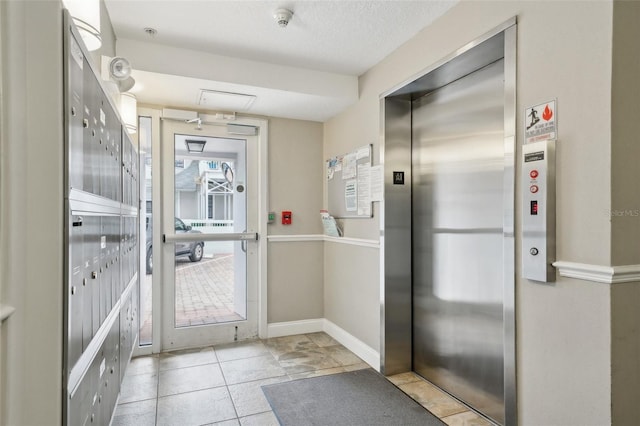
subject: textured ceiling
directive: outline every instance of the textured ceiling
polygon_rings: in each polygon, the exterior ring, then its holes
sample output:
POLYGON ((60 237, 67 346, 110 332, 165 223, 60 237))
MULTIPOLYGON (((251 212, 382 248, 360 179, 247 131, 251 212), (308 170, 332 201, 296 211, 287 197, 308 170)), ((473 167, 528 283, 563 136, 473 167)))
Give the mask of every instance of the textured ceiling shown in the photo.
MULTIPOLYGON (((116 36, 120 40, 126 39, 188 49, 214 55, 244 59, 259 63, 266 63, 353 76, 361 75, 449 9, 456 1, 413 1, 391 0, 357 1, 254 1, 132 0, 105 0, 116 36), (272 15, 277 8, 288 8, 295 14, 286 28, 278 27, 272 15), (146 26, 157 30, 157 34, 152 38, 143 31, 146 26)), ((136 58, 129 58, 132 64, 136 69, 136 58)), ((139 98, 144 99, 144 93, 138 93, 139 98)), ((232 83, 244 84, 240 81, 232 83)))

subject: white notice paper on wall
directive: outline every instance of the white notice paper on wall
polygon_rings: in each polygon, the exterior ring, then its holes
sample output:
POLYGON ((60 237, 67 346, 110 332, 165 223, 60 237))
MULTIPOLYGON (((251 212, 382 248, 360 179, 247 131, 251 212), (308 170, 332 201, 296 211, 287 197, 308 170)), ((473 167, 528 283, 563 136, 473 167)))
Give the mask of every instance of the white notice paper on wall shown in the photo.
POLYGON ((352 179, 356 177, 357 171, 357 153, 351 153, 344 156, 342 162, 342 176, 343 180, 352 179))
POLYGON ((371 215, 371 175, 370 170, 371 168, 369 164, 359 164, 357 167, 357 192, 358 204, 357 211, 358 215, 369 216, 371 215))
POLYGON ((376 166, 371 166, 370 171, 371 179, 370 177, 371 197, 371 201, 383 201, 384 188, 383 169, 382 165, 378 165, 376 166))
POLYGON ((369 145, 365 145, 357 150, 356 155, 357 160, 358 160, 371 157, 370 156, 370 147, 369 145))
POLYGON ((357 181, 355 179, 345 182, 345 207, 346 211, 353 212, 357 211, 357 181))

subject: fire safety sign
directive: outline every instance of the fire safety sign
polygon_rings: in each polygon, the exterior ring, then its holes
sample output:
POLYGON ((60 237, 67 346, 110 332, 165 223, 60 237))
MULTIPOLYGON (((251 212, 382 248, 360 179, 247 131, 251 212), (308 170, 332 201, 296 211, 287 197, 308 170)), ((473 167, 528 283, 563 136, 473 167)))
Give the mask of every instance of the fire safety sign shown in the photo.
POLYGON ((524 125, 525 131, 525 144, 531 143, 544 140, 556 140, 557 136, 557 120, 556 101, 554 100, 525 109, 525 121, 524 125))

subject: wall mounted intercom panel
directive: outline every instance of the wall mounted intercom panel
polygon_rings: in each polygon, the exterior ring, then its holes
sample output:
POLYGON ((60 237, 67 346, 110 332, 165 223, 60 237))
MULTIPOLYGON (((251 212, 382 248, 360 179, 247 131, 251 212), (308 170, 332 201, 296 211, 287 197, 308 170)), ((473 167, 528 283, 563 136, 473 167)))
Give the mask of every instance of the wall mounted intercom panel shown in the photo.
POLYGON ((555 282, 555 270, 552 264, 555 260, 556 252, 556 216, 555 161, 555 141, 547 140, 523 145, 522 180, 523 207, 522 230, 522 273, 524 278, 541 282, 555 282))

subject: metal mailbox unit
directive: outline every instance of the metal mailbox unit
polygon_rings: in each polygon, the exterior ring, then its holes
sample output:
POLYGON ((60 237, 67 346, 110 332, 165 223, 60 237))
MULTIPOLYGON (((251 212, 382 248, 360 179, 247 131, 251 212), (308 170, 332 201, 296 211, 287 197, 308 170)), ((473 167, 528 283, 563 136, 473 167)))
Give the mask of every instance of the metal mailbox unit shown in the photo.
POLYGON ((65 227, 65 330, 63 375, 64 389, 63 423, 68 425, 109 424, 116 404, 125 370, 137 338, 138 271, 139 267, 138 210, 138 149, 129 137, 116 109, 102 87, 75 26, 65 9, 64 14, 65 171, 66 222, 65 227))

